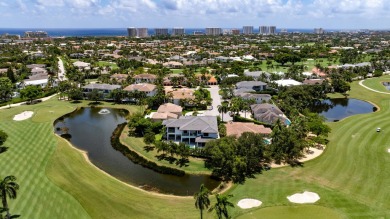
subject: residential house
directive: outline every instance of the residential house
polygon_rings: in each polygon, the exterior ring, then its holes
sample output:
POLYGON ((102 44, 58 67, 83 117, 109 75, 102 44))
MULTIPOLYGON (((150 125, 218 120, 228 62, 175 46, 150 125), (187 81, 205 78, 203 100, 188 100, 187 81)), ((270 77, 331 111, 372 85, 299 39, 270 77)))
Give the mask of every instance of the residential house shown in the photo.
POLYGON ((186 79, 183 74, 168 74, 167 76, 163 78, 163 85, 166 86, 179 85, 183 85, 186 80, 186 79))
POLYGON ((77 68, 81 70, 86 70, 90 69, 90 63, 88 63, 80 61, 77 61, 72 64, 77 68))
POLYGON ((261 94, 245 93, 240 93, 237 95, 235 96, 239 96, 243 99, 246 100, 253 100, 258 104, 266 102, 267 104, 271 99, 271 95, 267 94, 261 94))
POLYGON ((139 84, 132 84, 123 89, 125 90, 123 91, 134 92, 132 91, 137 91, 145 93, 146 96, 149 97, 155 96, 157 92, 157 86, 153 84, 145 83, 141 83, 139 84))
POLYGON ((183 64, 179 62, 175 61, 171 61, 163 63, 163 66, 169 68, 178 69, 183 67, 183 64))
POLYGON ((217 85, 218 83, 217 79, 212 75, 208 74, 205 75, 205 78, 202 77, 202 74, 196 74, 196 79, 197 77, 198 81, 205 83, 207 85, 217 85))
POLYGON ((110 92, 116 89, 120 89, 122 87, 119 85, 101 84, 89 84, 82 87, 84 96, 87 97, 89 93, 93 91, 94 90, 98 90, 103 95, 103 99, 109 99, 110 92))
POLYGON ((157 78, 157 76, 152 74, 138 74, 140 75, 135 75, 133 78, 135 79, 135 83, 154 83, 157 78))
POLYGON ((288 125, 291 123, 290 121, 283 113, 278 107, 272 104, 265 103, 263 104, 255 104, 250 106, 254 117, 257 120, 263 122, 267 124, 273 124, 278 120, 280 120, 283 124, 288 125))
POLYGON ((182 142, 195 147, 203 147, 209 141, 219 138, 217 119, 215 116, 203 116, 199 117, 193 116, 183 116, 176 119, 170 119, 163 121, 163 125, 165 126, 166 130, 166 136, 167 140, 171 140, 177 142, 182 142))
POLYGON ((166 103, 164 104, 159 106, 157 112, 152 114, 151 119, 154 121, 160 121, 168 119, 175 119, 180 118, 178 117, 182 115, 182 107, 171 103, 166 103))
POLYGON ((267 83, 266 83, 259 81, 241 81, 236 84, 236 89, 250 89, 256 91, 262 91, 267 89, 267 83))
POLYGON ((304 85, 317 85, 315 84, 319 85, 321 84, 326 80, 322 79, 305 79, 303 82, 304 85))
POLYGON ((116 73, 112 75, 111 74, 110 79, 113 81, 114 80, 119 83, 123 83, 121 82, 126 81, 129 75, 127 74, 120 74, 116 73))
MULTIPOLYGON (((177 89, 170 91, 166 91, 167 95, 170 96, 174 104, 179 105, 181 105, 181 102, 184 100, 193 100, 195 99, 194 90, 186 88, 180 88, 182 89, 177 89)), ((188 103, 183 103, 186 104, 188 105, 188 103)))
POLYGON ((285 87, 292 86, 302 85, 302 83, 292 79, 282 79, 280 80, 276 80, 275 83, 279 86, 285 87))
POLYGON ((258 134, 269 135, 273 132, 272 131, 270 128, 267 128, 262 125, 257 125, 253 123, 241 122, 230 122, 226 124, 225 124, 227 136, 232 135, 236 135, 234 136, 239 137, 245 132, 250 132, 258 134))

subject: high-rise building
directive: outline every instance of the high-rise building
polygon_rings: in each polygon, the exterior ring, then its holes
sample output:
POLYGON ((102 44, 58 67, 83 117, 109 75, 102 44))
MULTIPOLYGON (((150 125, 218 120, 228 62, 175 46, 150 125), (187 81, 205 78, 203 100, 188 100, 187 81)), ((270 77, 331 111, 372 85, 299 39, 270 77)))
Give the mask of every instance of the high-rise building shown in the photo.
POLYGON ((269 34, 274 35, 272 34, 276 34, 276 26, 270 26, 269 29, 269 34))
POLYGON ((238 29, 232 29, 231 31, 233 35, 239 35, 240 34, 240 30, 238 29))
POLYGON ((155 28, 155 36, 167 36, 168 34, 168 28, 155 28))
POLYGON ((144 38, 148 37, 148 29, 146 28, 137 28, 137 37, 140 38, 144 38))
POLYGON ((185 35, 185 31, 184 28, 173 28, 172 31, 171 35, 174 36, 181 36, 185 35))
POLYGON ((127 28, 128 36, 131 37, 137 37, 137 29, 133 27, 129 27, 131 28, 127 28))
POLYGON ((24 33, 24 37, 29 38, 47 38, 48 36, 47 32, 43 31, 27 31, 24 33))
POLYGON ((222 35, 223 33, 222 28, 206 28, 206 35, 213 35, 211 36, 222 35))
POLYGON ((317 34, 324 34, 325 32, 323 28, 314 28, 314 33, 317 34))
POLYGON ((245 35, 249 35, 253 34, 253 30, 254 30, 253 26, 243 26, 243 34, 245 35))
POLYGON ((267 26, 260 26, 259 29, 259 33, 265 35, 265 34, 269 34, 269 27, 267 26))
POLYGON ((269 35, 276 34, 276 26, 260 26, 259 29, 259 33, 265 35, 269 35))

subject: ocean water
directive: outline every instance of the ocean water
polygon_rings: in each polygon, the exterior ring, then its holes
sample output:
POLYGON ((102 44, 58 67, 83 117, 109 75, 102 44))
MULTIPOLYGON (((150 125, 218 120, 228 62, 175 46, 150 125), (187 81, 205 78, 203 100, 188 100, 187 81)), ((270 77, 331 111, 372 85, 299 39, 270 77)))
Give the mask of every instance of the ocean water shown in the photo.
MULTIPOLYGON (((46 31, 50 37, 63 37, 61 36, 70 37, 97 36, 127 36, 127 28, 0 28, 0 35, 5 33, 18 35, 23 36, 25 31, 46 31)), ((287 28, 288 33, 294 32, 305 33, 313 33, 313 29, 287 28)), ((205 28, 185 28, 185 33, 188 35, 192 35, 194 31, 200 31, 205 32, 205 28)), ((149 27, 148 32, 149 36, 154 34, 154 29, 149 27)), ((259 32, 258 28, 255 27, 254 34, 259 32)), ((333 31, 337 32, 342 30, 330 30, 326 29, 325 31, 333 31)), ((221 28, 224 29, 238 29, 243 30, 240 28, 221 28)), ((282 29, 276 29, 277 33, 282 29)), ((169 33, 171 30, 169 28, 169 33)))

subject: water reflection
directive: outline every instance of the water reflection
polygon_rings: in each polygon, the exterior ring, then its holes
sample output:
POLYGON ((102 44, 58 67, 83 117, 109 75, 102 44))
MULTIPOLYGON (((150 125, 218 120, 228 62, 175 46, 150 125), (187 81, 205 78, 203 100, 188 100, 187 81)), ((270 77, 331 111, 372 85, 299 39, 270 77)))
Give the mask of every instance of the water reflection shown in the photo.
POLYGON ((152 190, 164 193, 179 195, 193 195, 199 188, 200 184, 204 184, 211 190, 217 187, 219 182, 212 179, 208 176, 204 175, 187 175, 182 177, 160 174, 136 164, 133 163, 119 152, 113 149, 110 142, 110 138, 117 125, 125 122, 126 111, 115 109, 109 109, 110 113, 105 115, 99 114, 101 108, 84 108, 71 113, 62 120, 58 120, 55 124, 54 131, 62 136, 64 128, 67 128, 67 134, 72 137, 68 140, 77 147, 88 152, 88 156, 92 163, 104 171, 121 180, 130 184, 135 185, 148 190, 152 190))
POLYGON ((327 121, 337 121, 352 115, 369 113, 377 110, 373 105, 365 101, 360 100, 351 98, 336 98, 334 99, 330 99, 324 100, 314 106, 311 107, 311 111, 318 113, 325 117, 327 121))

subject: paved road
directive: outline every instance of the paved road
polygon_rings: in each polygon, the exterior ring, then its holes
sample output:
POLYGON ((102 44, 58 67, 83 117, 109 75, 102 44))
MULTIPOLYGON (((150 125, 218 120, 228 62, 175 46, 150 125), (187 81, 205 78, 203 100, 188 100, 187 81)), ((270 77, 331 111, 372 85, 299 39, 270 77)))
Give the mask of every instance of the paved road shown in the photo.
MULTIPOLYGON (((27 103, 25 102, 21 102, 19 103, 13 104, 0 107, 0 109, 7 109, 12 107, 16 107, 21 105, 25 105, 27 103)), ((55 95, 51 95, 51 96, 38 99, 39 100, 43 101, 41 102, 48 100, 53 97, 57 95, 58 94, 53 94, 55 95)))
POLYGON ((66 75, 66 74, 63 62, 61 58, 59 56, 58 58, 58 65, 59 69, 58 76, 59 81, 62 81, 67 80, 66 75))
MULTIPOLYGON (((205 113, 204 114, 208 116, 216 116, 220 115, 222 120, 222 117, 218 111, 218 106, 221 105, 221 97, 219 94, 219 86, 215 85, 213 86, 209 86, 211 87, 206 89, 210 91, 210 92, 212 100, 212 105, 213 109, 211 110, 205 111, 205 113)), ((231 121, 234 119, 227 113, 223 115, 223 120, 226 121, 231 121)))

